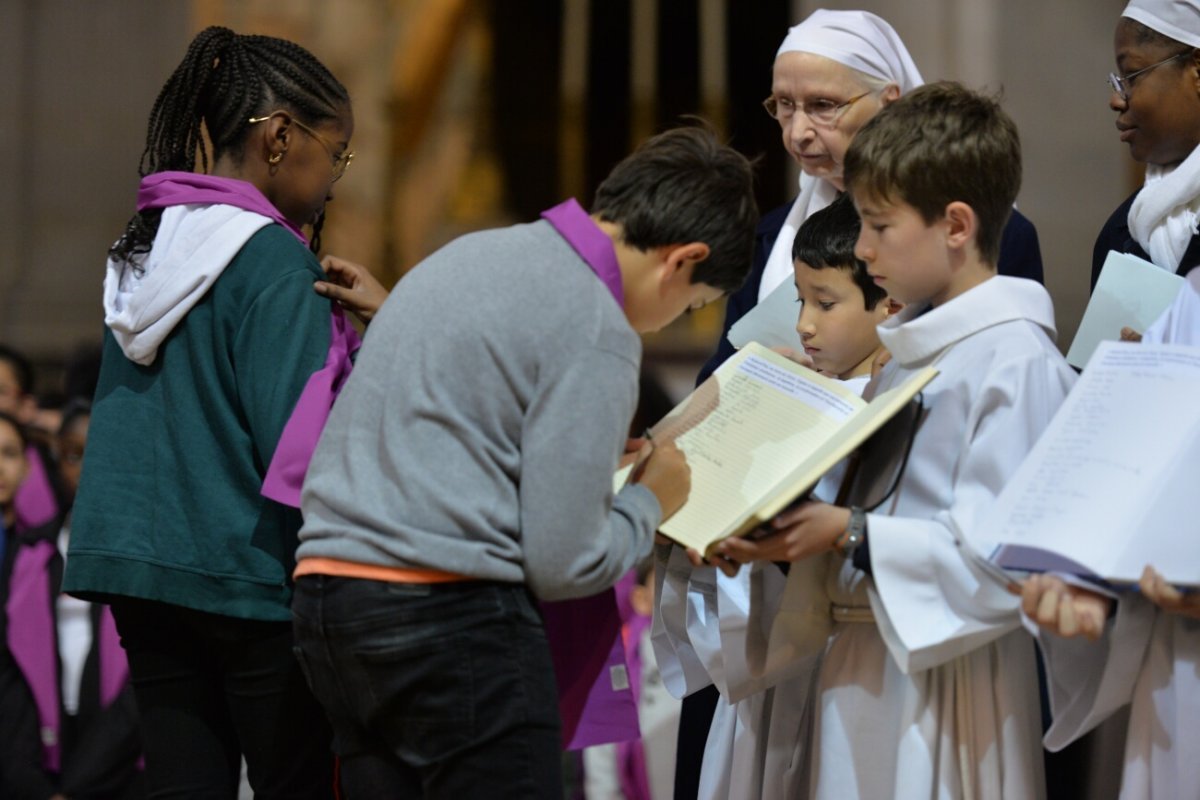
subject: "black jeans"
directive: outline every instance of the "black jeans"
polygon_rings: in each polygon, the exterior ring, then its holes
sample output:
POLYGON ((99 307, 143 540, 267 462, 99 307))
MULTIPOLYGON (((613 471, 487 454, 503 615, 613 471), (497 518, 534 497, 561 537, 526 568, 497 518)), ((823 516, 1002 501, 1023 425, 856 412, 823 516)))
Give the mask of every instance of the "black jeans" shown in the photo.
POLYGON ((113 604, 114 619, 129 661, 132 684, 138 707, 146 765, 147 797, 154 798, 236 799, 242 756, 246 759, 248 779, 257 798, 333 798, 334 774, 328 722, 309 691, 294 656, 291 626, 287 623, 237 619, 145 600, 123 599, 113 604))
POLYGON ((560 726, 552 661, 541 618, 524 586, 481 582, 408 584, 308 575, 298 580, 293 607, 298 654, 314 691, 333 723, 335 752, 340 757, 342 786, 350 800, 382 798, 562 798, 560 726))

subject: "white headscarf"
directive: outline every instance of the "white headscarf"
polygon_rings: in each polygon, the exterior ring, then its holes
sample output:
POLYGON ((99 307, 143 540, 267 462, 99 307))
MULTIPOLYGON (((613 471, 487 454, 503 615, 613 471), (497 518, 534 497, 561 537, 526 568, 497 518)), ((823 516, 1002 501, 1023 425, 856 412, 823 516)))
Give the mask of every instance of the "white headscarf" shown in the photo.
MULTIPOLYGON (((1200 220, 1200 147, 1196 149, 1176 167, 1147 164, 1145 184, 1132 205, 1128 217, 1129 229, 1134 238, 1149 254, 1156 265, 1173 272, 1177 269, 1200 220)), ((1200 3, 1195 0, 1132 0, 1121 14, 1165 36, 1193 47, 1200 47, 1200 3)))
MULTIPOLYGON (((902 95, 923 84, 923 79, 898 34, 885 20, 867 11, 843 11, 819 9, 802 22, 790 28, 776 56, 791 52, 811 53, 827 58, 877 79, 897 84, 902 95)), ((789 212, 768 258, 759 292, 759 302, 792 275, 791 248, 796 231, 807 217, 825 207, 837 197, 837 189, 827 181, 801 172, 798 197, 789 212)))

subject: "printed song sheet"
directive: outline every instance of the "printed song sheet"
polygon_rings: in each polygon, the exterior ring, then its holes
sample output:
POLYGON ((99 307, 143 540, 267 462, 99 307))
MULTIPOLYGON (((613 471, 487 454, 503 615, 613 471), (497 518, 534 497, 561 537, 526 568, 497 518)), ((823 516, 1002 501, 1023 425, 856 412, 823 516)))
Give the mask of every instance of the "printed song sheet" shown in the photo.
POLYGON ((1055 418, 1001 495, 974 543, 983 552, 993 551, 993 560, 1007 568, 1088 573, 1119 582, 1136 582, 1146 564, 1152 564, 1171 582, 1189 586, 1200 583, 1200 537, 1195 536, 1195 466, 1200 440, 1200 348, 1102 342, 1055 418))

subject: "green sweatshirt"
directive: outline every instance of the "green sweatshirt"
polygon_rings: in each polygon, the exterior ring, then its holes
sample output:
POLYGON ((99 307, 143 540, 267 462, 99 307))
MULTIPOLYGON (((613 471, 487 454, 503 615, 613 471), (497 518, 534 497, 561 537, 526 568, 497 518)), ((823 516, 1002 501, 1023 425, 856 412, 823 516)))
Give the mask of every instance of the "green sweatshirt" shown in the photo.
POLYGON ((153 364, 145 368, 127 359, 110 333, 106 332, 102 365, 76 504, 64 590, 87 599, 111 600, 115 596, 143 598, 234 617, 282 621, 290 619, 291 574, 300 523, 300 513, 260 496, 262 481, 282 431, 308 378, 324 364, 331 337, 330 303, 313 292, 312 284, 324 276, 316 260, 289 231, 271 224, 252 236, 203 298, 164 341, 153 364))

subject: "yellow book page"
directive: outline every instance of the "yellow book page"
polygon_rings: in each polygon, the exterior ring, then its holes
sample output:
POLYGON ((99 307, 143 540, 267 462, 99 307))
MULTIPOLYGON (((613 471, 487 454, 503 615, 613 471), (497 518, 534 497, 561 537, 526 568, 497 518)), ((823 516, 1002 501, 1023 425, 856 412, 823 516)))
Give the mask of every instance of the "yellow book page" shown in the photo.
POLYGON ((854 451, 916 396, 938 373, 935 368, 930 367, 912 376, 901 385, 879 394, 851 418, 826 442, 808 455, 770 494, 775 495, 729 535, 742 535, 771 519, 786 508, 800 494, 816 485, 823 475, 854 451))
POLYGON ((853 391, 756 344, 749 345, 725 363, 683 403, 651 430, 656 441, 673 439, 685 453, 692 471, 692 486, 687 504, 660 528, 665 535, 682 544, 704 551, 707 545, 734 530, 784 479, 795 472, 797 461, 826 443, 865 403, 853 391))

